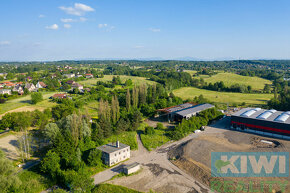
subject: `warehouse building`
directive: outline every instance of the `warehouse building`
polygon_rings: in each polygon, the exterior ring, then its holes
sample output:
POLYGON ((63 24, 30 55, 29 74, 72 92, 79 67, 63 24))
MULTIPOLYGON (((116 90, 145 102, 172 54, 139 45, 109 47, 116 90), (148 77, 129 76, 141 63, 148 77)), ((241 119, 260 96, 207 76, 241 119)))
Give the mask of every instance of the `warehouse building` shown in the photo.
POLYGON ((271 110, 267 110, 259 108, 245 108, 235 113, 231 117, 231 129, 241 130, 245 131, 279 138, 290 139, 290 111, 285 112, 281 111, 277 111, 273 109, 271 110))

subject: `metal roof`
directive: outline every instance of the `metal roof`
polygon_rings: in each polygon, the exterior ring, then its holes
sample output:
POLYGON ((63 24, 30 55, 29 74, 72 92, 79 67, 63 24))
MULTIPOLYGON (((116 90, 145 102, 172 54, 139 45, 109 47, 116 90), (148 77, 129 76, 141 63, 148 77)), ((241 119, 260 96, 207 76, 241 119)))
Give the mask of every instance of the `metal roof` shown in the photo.
POLYGON ((134 163, 127 165, 122 168, 126 169, 130 169, 140 165, 139 163, 135 162, 134 163))
POLYGON ((233 116, 244 117, 254 119, 262 120, 266 121, 277 122, 281 123, 290 124, 290 111, 285 112, 281 111, 277 111, 273 109, 269 110, 257 108, 245 108, 233 114, 233 116))
POLYGON ((190 114, 197 113, 204 110, 211 108, 212 108, 215 106, 207 103, 205 104, 200 104, 195 106, 189 107, 185 109, 179 110, 181 111, 173 112, 179 115, 184 117, 185 116, 190 114))
POLYGON ((96 148, 104 152, 108 153, 112 153, 116 151, 118 151, 125 148, 129 147, 131 147, 127 145, 122 143, 119 143, 119 149, 116 145, 116 143, 109 143, 107 144, 96 148))

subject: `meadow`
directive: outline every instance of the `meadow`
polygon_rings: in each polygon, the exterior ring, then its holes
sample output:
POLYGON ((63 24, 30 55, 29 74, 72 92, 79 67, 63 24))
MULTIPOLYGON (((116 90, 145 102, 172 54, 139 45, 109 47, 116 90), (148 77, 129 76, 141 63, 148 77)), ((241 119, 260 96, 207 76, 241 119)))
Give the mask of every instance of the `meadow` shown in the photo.
POLYGON ((150 151, 166 143, 171 140, 166 136, 166 130, 161 130, 155 129, 155 133, 151 135, 142 134, 140 135, 141 139, 142 142, 145 148, 149 151, 150 151))
POLYGON ((43 92, 43 98, 44 100, 36 104, 35 105, 31 104, 31 97, 30 95, 24 96, 14 99, 9 100, 3 104, 0 104, 0 115, 9 111, 15 110, 16 111, 32 111, 36 109, 41 110, 52 107, 57 104, 49 101, 49 97, 53 96, 56 93, 60 93, 58 92, 43 92))
POLYGON ((219 73, 210 77, 210 76, 207 75, 203 76, 197 76, 204 78, 205 82, 209 83, 213 83, 217 82, 222 81, 224 82, 225 86, 230 86, 234 84, 247 85, 245 86, 251 85, 253 90, 261 90, 264 88, 265 84, 272 84, 272 81, 257 77, 243 76, 237 74, 222 72, 224 73, 219 73))
POLYGON ((182 87, 184 88, 177 89, 172 92, 177 96, 180 97, 185 100, 186 99, 192 99, 196 96, 202 95, 206 98, 213 102, 222 103, 229 103, 230 105, 236 103, 234 104, 239 104, 244 102, 249 105, 255 105, 266 104, 267 101, 274 97, 274 95, 272 94, 259 94, 241 93, 221 92, 207 90, 203 89, 199 89, 194 87, 182 87))
MULTIPOLYGON (((132 80, 134 85, 139 85, 143 83, 146 83, 151 85, 155 83, 156 82, 148 80, 144 77, 130 76, 123 75, 119 75, 121 80, 122 84, 124 84, 126 80, 130 79, 132 80)), ((94 78, 82 81, 79 81, 77 82, 85 86, 89 86, 90 87, 95 86, 97 81, 112 81, 113 77, 118 75, 106 75, 102 78, 94 78)))

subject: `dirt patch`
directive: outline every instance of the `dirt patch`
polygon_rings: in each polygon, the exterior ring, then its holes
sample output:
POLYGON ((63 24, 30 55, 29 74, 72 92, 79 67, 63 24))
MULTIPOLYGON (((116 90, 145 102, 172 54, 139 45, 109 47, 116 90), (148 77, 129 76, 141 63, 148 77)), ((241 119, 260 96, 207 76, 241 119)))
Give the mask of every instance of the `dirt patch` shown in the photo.
MULTIPOLYGON (((210 181, 214 180, 218 180, 222 182, 229 180, 233 181, 234 187, 238 187, 238 183, 242 178, 217 178, 211 176, 211 152, 289 152, 290 148, 290 141, 280 140, 250 134, 227 130, 219 131, 215 132, 214 127, 213 130, 204 133, 198 137, 173 148, 169 151, 168 155, 172 162, 174 164, 187 173, 195 178, 200 182, 210 187, 210 181)), ((260 181, 290 181, 290 177, 284 178, 273 177, 261 178, 256 178, 252 177, 242 179, 248 187, 251 181, 253 188, 260 188, 260 181)), ((269 192, 269 185, 264 184, 264 192, 269 192)), ((278 184, 276 184, 272 187, 276 190, 280 190, 278 184)), ((285 192, 290 192, 290 188, 288 185, 285 192)))
POLYGON ((37 109, 41 111, 44 111, 45 109, 46 108, 42 107, 28 106, 23 106, 25 107, 21 107, 13 110, 8 111, 5 113, 0 115, 0 120, 5 114, 15 112, 20 112, 33 111, 37 109))
POLYGON ((6 136, 1 138, 0 141, 0 149, 6 154, 7 158, 14 160, 17 160, 19 158, 19 154, 17 150, 18 143, 18 139, 16 135, 12 135, 12 134, 10 135, 6 135, 6 136))

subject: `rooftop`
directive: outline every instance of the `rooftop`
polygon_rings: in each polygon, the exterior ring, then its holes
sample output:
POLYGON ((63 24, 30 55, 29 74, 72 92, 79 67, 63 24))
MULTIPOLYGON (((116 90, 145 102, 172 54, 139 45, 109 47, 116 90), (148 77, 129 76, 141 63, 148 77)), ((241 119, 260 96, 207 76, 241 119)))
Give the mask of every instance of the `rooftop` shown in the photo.
POLYGON ((269 110, 258 108, 245 108, 233 114, 233 116, 243 117, 252 119, 265 120, 263 121, 277 122, 286 124, 290 124, 290 111, 285 112, 281 111, 277 111, 273 109, 269 110))
POLYGON ((189 107, 185 109, 180 110, 176 112, 175 113, 179 115, 184 116, 189 115, 187 114, 197 113, 204 110, 211 108, 212 108, 215 106, 207 103, 205 104, 200 104, 195 106, 189 107))
POLYGON ((141 164, 138 164, 140 163, 135 162, 134 163, 127 165, 122 168, 126 169, 124 168, 129 169, 130 169, 135 167, 141 164))
POLYGON ((108 144, 100 146, 101 147, 98 147, 96 148, 104 152, 108 153, 112 153, 119 150, 129 147, 128 145, 121 143, 119 143, 119 149, 116 145, 116 143, 108 143, 108 144))
POLYGON ((159 109, 159 111, 165 112, 169 113, 177 111, 188 108, 189 107, 191 107, 195 105, 191 103, 185 103, 180 105, 164 108, 165 109, 159 109))

